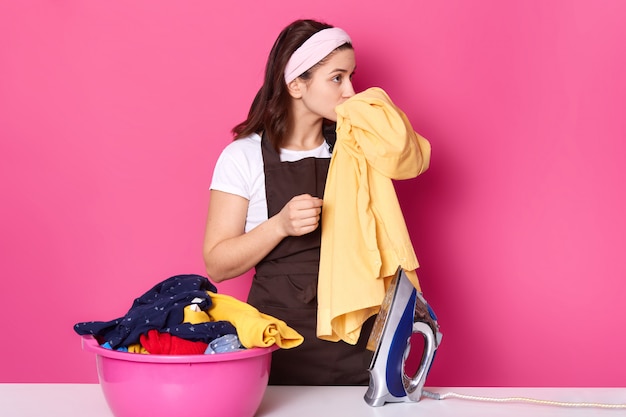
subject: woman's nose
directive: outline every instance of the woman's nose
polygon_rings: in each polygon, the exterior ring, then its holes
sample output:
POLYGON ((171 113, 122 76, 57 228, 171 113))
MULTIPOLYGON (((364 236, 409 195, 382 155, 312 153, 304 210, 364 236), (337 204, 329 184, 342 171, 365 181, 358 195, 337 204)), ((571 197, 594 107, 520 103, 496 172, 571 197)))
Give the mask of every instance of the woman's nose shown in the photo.
POLYGON ((351 97, 355 95, 355 91, 352 84, 351 80, 347 80, 345 86, 343 96, 347 98, 351 97))

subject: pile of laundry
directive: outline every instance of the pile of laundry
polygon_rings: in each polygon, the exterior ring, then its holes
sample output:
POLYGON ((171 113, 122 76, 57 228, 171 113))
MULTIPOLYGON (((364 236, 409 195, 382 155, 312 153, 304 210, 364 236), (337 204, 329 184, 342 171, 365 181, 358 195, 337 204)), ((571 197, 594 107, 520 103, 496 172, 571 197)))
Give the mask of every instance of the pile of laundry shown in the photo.
POLYGON ((77 323, 73 329, 80 335, 92 335, 102 347, 115 350, 134 353, 182 355, 187 354, 209 354, 229 352, 256 347, 267 347, 275 344, 281 348, 289 349, 300 345, 304 340, 302 336, 283 321, 260 312, 252 306, 233 297, 223 294, 218 294, 215 286, 204 276, 189 274, 173 276, 161 282, 135 300, 127 313, 122 317, 106 322, 94 321, 77 323))

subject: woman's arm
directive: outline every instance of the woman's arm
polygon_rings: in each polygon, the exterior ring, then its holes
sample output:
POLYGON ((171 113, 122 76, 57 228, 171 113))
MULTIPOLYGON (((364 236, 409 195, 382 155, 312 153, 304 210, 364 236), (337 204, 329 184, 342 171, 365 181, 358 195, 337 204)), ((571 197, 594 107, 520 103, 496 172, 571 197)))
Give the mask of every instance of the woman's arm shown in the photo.
POLYGON ((286 236, 299 236, 313 231, 318 227, 322 204, 322 200, 307 194, 296 196, 286 204, 280 212, 247 233, 244 232, 248 205, 248 200, 240 196, 211 189, 211 195, 207 219, 203 253, 207 273, 213 281, 218 282, 239 276, 251 269, 260 261, 286 236))

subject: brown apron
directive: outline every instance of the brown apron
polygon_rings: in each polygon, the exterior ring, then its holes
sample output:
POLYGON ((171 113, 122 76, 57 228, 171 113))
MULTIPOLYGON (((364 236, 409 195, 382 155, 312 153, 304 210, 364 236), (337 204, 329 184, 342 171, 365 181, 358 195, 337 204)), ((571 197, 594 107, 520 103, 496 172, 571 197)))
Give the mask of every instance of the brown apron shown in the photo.
MULTIPOLYGON (((273 353, 269 383, 275 385, 367 385, 369 381, 368 366, 373 354, 365 348, 374 318, 363 325, 361 338, 355 346, 342 342, 329 342, 316 338, 317 304, 317 283, 319 267, 321 226, 314 231, 304 236, 284 238, 256 267, 256 272, 247 301, 262 312, 281 319, 305 337, 304 343, 298 347, 290 349, 280 349, 273 353)), ((263 156, 268 212, 269 217, 276 215, 293 196, 306 193, 319 197, 323 196, 330 158, 307 158, 293 162, 281 162, 278 154, 263 135, 261 143, 263 156)), ((334 137, 327 136, 328 143, 334 144, 334 137)))

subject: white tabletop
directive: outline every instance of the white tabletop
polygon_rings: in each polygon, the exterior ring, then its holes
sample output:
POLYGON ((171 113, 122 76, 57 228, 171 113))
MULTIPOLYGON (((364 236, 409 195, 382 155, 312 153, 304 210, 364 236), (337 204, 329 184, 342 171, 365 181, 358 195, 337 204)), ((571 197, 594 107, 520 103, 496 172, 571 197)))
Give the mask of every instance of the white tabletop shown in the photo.
MULTIPOLYGON (((551 405, 540 405, 525 403, 495 403, 453 398, 441 400, 423 399, 419 402, 389 404, 379 407, 369 407, 363 399, 366 387, 324 387, 294 386, 286 387, 270 386, 255 417, 330 417, 339 416, 414 417, 420 415, 433 417, 462 416, 469 417, 502 416, 513 417, 530 415, 534 417, 553 416, 584 417, 591 416, 626 416, 626 408, 616 409, 590 408, 568 408, 551 405)), ((0 384, 0 416, 15 417, 112 417, 98 384, 0 384)), ((430 391, 440 393, 453 392, 467 395, 503 398, 508 397, 526 397, 540 400, 613 404, 626 404, 626 388, 429 388, 430 391)))

